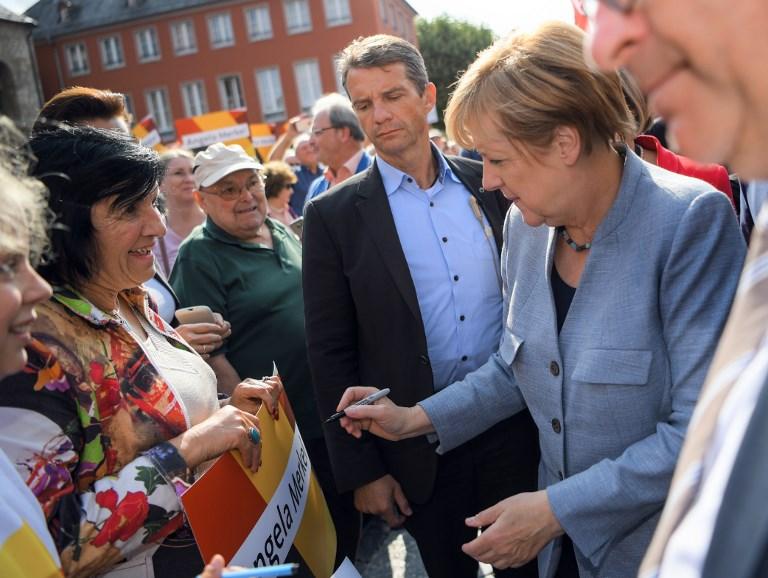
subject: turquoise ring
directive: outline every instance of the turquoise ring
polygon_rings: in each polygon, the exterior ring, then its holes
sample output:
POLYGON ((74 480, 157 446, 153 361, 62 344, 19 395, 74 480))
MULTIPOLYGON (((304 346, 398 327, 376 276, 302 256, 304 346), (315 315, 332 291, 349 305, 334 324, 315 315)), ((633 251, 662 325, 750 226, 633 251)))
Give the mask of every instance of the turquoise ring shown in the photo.
POLYGON ((259 445, 260 441, 261 441, 261 437, 260 433, 258 429, 254 427, 250 427, 248 431, 249 440, 255 445, 259 445))

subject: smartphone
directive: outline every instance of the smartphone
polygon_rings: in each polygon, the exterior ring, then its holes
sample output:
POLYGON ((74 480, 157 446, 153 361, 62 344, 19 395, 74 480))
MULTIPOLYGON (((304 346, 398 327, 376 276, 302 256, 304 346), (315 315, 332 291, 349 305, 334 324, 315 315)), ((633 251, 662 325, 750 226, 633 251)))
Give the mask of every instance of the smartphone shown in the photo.
POLYGON ((289 226, 294 233, 301 239, 303 235, 303 228, 304 216, 297 218, 291 222, 289 226))
POLYGON ((300 133, 306 133, 310 131, 312 123, 312 117, 307 116, 303 116, 297 120, 294 124, 296 130, 300 133))
POLYGON ((205 305, 199 305, 176 310, 175 314, 176 318, 180 324, 201 323, 216 323, 217 321, 215 315, 209 307, 205 305))

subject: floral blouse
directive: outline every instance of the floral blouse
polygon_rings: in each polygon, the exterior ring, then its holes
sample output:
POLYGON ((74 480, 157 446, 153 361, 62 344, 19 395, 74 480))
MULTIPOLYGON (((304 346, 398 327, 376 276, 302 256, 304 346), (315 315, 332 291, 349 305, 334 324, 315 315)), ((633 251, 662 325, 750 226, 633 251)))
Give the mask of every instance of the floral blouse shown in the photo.
MULTIPOLYGON (((0 444, 42 505, 67 576, 89 576, 109 569, 119 562, 155 546, 184 523, 179 498, 191 480, 186 464, 169 440, 190 427, 184 406, 119 320, 114 319, 71 290, 56 293, 48 303, 39 306, 33 341, 27 348, 29 362, 23 371, 7 378, 0 385, 0 444)), ((132 305, 177 348, 190 349, 150 306, 145 293, 138 288, 122 293, 132 305)))

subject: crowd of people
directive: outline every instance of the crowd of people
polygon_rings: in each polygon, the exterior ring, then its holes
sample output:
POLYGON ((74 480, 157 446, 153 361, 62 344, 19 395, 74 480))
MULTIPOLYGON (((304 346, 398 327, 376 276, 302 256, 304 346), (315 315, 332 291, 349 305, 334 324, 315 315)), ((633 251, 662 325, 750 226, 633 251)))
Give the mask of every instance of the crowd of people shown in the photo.
POLYGON ((12 576, 221 576, 226 562, 220 555, 204 564, 179 498, 219 455, 234 450, 254 473, 261 467, 260 407, 279 419, 278 396, 287 395, 335 526, 338 562, 355 559, 364 513, 411 532, 430 577, 476 577, 480 561, 506 577, 760 577, 768 574, 768 511, 760 505, 768 477, 762 450, 768 444, 767 215, 758 213, 763 180, 768 177, 768 93, 759 65, 768 48, 757 28, 768 21, 768 7, 759 1, 574 0, 589 19, 590 33, 560 22, 512 34, 480 53, 453 88, 444 117, 448 136, 467 154, 459 155, 427 122, 437 97, 419 50, 403 39, 383 34, 356 39, 337 58, 345 95, 326 95, 307 114, 292 118, 263 166, 239 146, 216 143, 194 154, 177 148, 159 155, 133 140, 122 94, 84 87, 67 88, 45 104, 29 136, 0 119, 0 557, 12 576), (651 112, 664 118, 672 147, 650 133, 651 112), (351 404, 385 387, 389 395, 368 406, 351 404), (344 408, 341 422, 322 422, 344 408), (9 551, 9 536, 25 546, 9 551))

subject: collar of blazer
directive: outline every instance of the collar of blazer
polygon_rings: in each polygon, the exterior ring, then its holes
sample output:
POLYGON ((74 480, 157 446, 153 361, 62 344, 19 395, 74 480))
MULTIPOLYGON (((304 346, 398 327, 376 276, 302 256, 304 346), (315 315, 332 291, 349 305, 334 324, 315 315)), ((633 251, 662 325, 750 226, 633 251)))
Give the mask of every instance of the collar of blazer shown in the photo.
MULTIPOLYGON (((498 190, 489 191, 482 188, 482 164, 474 160, 451 156, 444 156, 445 160, 450 168, 465 187, 477 200, 489 223, 493 232, 498 251, 500 251, 503 243, 503 224, 505 216, 510 204, 498 190)), ((384 193, 381 176, 377 163, 373 162, 366 170, 350 178, 345 184, 356 187, 356 194, 364 198, 369 198, 384 193)))

